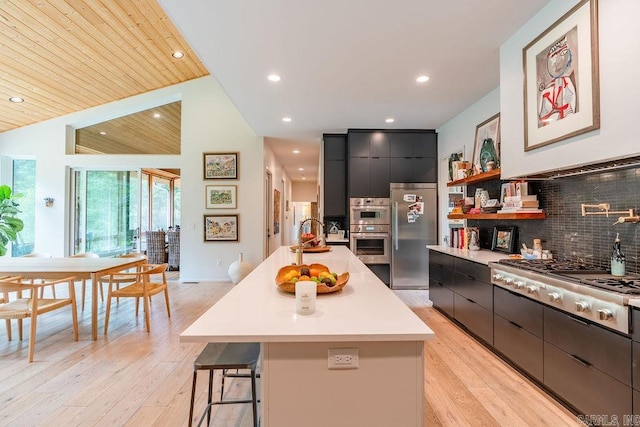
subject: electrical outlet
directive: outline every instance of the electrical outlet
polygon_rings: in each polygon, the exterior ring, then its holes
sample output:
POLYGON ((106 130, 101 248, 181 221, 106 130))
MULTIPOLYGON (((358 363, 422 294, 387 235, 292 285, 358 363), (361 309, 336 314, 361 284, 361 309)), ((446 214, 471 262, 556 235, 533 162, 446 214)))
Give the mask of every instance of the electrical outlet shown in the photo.
POLYGON ((328 349, 328 369, 358 369, 358 348, 344 349, 328 349))
POLYGON ((221 259, 218 259, 216 260, 216 264, 219 268, 222 264, 222 260, 221 259))

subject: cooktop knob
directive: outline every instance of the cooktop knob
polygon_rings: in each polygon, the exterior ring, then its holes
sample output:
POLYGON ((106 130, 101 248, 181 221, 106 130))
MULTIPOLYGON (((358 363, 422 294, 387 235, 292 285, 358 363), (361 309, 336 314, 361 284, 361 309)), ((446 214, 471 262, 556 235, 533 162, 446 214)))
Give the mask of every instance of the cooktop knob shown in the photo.
POLYGON ((584 301, 579 301, 575 303, 575 305, 576 311, 581 312, 589 311, 590 307, 590 305, 588 302, 584 301))
POLYGON ((526 288, 527 293, 532 294, 537 292, 539 288, 537 286, 531 285, 527 285, 526 288))
POLYGON ((611 310, 607 309, 601 309, 597 310, 597 315, 599 320, 608 320, 612 318, 613 318, 613 314, 611 310))
POLYGON ((506 277, 504 280, 504 282, 506 285, 510 286, 512 285, 514 281, 513 278, 510 277, 506 277))
POLYGON ((513 287, 516 289, 521 289, 525 286, 525 282, 521 280, 516 280, 518 281, 514 281, 513 287))
POLYGON ((560 294, 556 292, 553 292, 548 294, 549 298, 549 301, 553 303, 553 302, 557 302, 560 301, 561 297, 561 295, 560 294))
POLYGON ((494 274, 493 276, 493 280, 498 283, 499 283, 503 282, 504 277, 500 274, 494 274))

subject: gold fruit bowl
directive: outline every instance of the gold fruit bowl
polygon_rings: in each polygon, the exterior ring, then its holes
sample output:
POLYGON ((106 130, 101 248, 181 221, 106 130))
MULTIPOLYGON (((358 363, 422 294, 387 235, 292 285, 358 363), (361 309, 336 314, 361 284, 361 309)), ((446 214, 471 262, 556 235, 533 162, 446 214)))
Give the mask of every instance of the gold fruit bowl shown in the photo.
MULTIPOLYGON (((319 264, 303 265, 297 265, 285 266, 279 269, 275 279, 276 285, 285 292, 295 293, 295 282, 288 281, 284 280, 286 275, 293 270, 300 274, 300 271, 304 268, 311 270, 316 270, 319 272, 331 272, 325 265, 319 264)), ((317 293, 320 294, 337 292, 343 288, 347 283, 349 279, 349 272, 341 273, 336 279, 334 286, 329 286, 324 283, 317 283, 317 293)))

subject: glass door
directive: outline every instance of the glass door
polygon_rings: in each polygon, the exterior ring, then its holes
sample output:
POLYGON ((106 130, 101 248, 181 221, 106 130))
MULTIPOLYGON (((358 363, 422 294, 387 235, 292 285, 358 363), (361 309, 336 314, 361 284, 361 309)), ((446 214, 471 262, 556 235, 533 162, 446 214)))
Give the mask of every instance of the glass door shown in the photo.
POLYGON ((71 253, 75 254, 87 252, 92 252, 104 257, 139 251, 140 213, 140 170, 111 171, 107 170, 88 170, 74 169, 72 175, 72 183, 74 206, 74 220, 71 253))

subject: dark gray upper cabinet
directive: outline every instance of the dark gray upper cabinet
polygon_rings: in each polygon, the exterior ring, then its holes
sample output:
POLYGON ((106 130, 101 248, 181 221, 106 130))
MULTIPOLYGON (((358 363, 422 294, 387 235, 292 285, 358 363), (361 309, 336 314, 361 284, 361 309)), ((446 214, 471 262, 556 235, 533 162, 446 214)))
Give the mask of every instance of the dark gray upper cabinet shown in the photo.
POLYGON ((369 196, 372 197, 386 198, 390 197, 389 163, 388 158, 371 158, 369 166, 370 170, 369 172, 370 192, 369 196))
POLYGON ((324 148, 324 161, 337 160, 346 160, 346 151, 347 147, 346 138, 346 134, 323 134, 324 148))
POLYGON ((359 197, 372 197, 370 193, 370 183, 369 179, 370 171, 370 158, 350 157, 348 163, 348 198, 359 197))
POLYGON ((370 140, 371 132, 351 132, 351 130, 348 134, 348 156, 351 157, 370 158, 370 140))
POLYGON ((389 134, 386 132, 379 131, 371 133, 370 142, 370 156, 373 158, 388 158, 390 153, 389 134))
POLYGON ((347 191, 346 187, 347 183, 346 179, 347 167, 346 159, 347 141, 346 134, 323 134, 324 148, 324 215, 334 217, 345 217, 347 214, 347 191))
POLYGON ((433 131, 400 131, 398 132, 391 132, 389 136, 390 142, 390 157, 400 158, 417 158, 432 157, 437 158, 437 134, 433 131))

